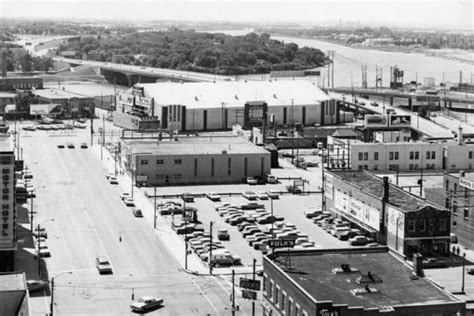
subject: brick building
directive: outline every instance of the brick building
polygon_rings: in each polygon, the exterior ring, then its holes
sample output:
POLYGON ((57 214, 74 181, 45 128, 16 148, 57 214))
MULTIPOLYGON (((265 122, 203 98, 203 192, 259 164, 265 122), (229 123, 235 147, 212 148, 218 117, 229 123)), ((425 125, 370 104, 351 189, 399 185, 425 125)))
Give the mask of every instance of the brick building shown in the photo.
POLYGON ((446 316, 465 315, 466 303, 422 277, 422 273, 415 274, 413 270, 389 252, 386 247, 370 248, 328 249, 297 251, 278 251, 274 254, 263 256, 263 316, 285 316, 371 316, 383 314, 398 316, 412 315, 423 316, 441 315, 446 316))
POLYGON ((387 178, 382 179, 365 171, 327 171, 325 175, 325 193, 326 207, 338 216, 344 218, 376 239, 380 243, 385 245, 403 255, 410 257, 415 253, 419 252, 424 255, 448 255, 450 243, 450 212, 440 207, 389 183, 387 178))

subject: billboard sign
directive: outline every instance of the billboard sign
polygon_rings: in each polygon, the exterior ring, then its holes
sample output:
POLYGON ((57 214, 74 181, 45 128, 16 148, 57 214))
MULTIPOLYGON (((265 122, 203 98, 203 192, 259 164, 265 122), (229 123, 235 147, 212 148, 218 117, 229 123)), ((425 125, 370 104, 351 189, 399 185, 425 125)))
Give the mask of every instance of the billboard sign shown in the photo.
POLYGON ((471 181, 466 179, 467 178, 459 178, 459 185, 472 190, 474 189, 474 182, 471 181))
POLYGON ((0 156, 2 180, 3 178, 2 185, 1 219, 0 234, 0 249, 10 249, 14 247, 15 241, 14 226, 15 222, 14 215, 15 186, 14 185, 15 177, 14 173, 15 161, 13 153, 7 153, 0 156))
POLYGON ((261 290, 260 289, 260 281, 246 278, 240 278, 239 286, 242 288, 257 291, 261 290))
POLYGON ((247 128, 255 127, 256 126, 260 127, 266 118, 267 114, 267 103, 263 101, 254 101, 250 102, 246 102, 244 108, 244 126, 247 128))
POLYGON ((257 293, 253 291, 249 290, 247 290, 243 289, 242 292, 242 298, 253 300, 256 300, 257 298, 257 293))
POLYGON ((365 127, 367 128, 386 127, 388 126, 388 122, 387 117, 386 115, 374 114, 376 115, 365 115, 365 127))
POLYGON ((269 247, 272 248, 293 248, 295 245, 295 240, 293 239, 271 239, 273 240, 269 240, 269 247))
POLYGON ((141 97, 136 97, 135 100, 135 105, 147 108, 147 109, 151 107, 152 103, 152 99, 151 98, 141 97))
POLYGON ((409 115, 391 115, 389 118, 391 128, 392 127, 407 127, 411 126, 411 116, 409 115))

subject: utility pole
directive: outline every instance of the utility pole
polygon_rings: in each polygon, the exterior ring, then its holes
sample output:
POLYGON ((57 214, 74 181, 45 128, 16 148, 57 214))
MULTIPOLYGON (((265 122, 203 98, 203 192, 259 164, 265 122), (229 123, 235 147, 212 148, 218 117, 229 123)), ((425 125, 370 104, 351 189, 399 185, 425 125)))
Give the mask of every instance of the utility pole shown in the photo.
POLYGON ((294 136, 295 138, 294 131, 295 133, 294 128, 294 100, 292 97, 291 102, 291 115, 290 130, 291 128, 293 132, 292 139, 292 155, 291 160, 292 158, 292 165, 294 162, 294 136))
MULTIPOLYGON (((185 243, 185 270, 187 270, 188 264, 188 249, 187 232, 187 220, 186 207, 186 203, 187 202, 183 201, 183 209, 185 228, 185 239, 184 237, 185 243)), ((212 245, 211 246, 212 248, 212 245)))
POLYGON ((157 207, 156 202, 157 189, 155 185, 154 190, 154 229, 156 229, 157 223, 157 216, 156 211, 157 207))
POLYGON ((91 135, 91 148, 93 145, 93 136, 94 132, 93 125, 93 116, 94 116, 91 110, 91 119, 90 117, 91 121, 91 127, 90 131, 91 135))
POLYGON ((34 229, 33 220, 33 216, 34 218, 33 211, 33 198, 32 196, 30 201, 31 201, 30 215, 30 219, 31 231, 33 234, 33 227, 34 229))
POLYGON ((209 274, 212 275, 212 270, 213 266, 212 255, 213 237, 213 223, 214 222, 210 221, 210 242, 209 259, 209 274))
MULTIPOLYGON (((256 276, 256 261, 257 261, 254 257, 253 262, 253 280, 255 280, 256 276)), ((256 301, 252 300, 252 316, 255 316, 255 302, 256 301)))
POLYGON ((231 308, 232 316, 235 316, 235 272, 233 268, 232 271, 232 306, 231 308))
POLYGON ((323 151, 322 159, 321 163, 322 171, 322 184, 321 188, 322 198, 322 206, 321 204, 322 211, 326 211, 325 190, 325 180, 324 167, 325 151, 323 151))
POLYGON ((467 254, 463 253, 462 271, 462 284, 461 293, 466 293, 464 292, 465 282, 465 259, 466 255, 467 254))
POLYGON ((421 168, 420 173, 420 178, 419 182, 420 180, 419 186, 420 184, 420 197, 422 197, 423 193, 423 168, 421 168))

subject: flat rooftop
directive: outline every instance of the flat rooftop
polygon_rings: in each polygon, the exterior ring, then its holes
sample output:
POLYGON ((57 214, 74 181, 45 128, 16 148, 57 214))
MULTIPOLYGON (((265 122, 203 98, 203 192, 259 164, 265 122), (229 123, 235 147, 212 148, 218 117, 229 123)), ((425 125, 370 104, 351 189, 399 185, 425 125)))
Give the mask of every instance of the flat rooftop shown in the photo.
POLYGON ((136 87, 143 87, 145 96, 155 98, 155 104, 162 105, 185 105, 189 108, 212 108, 233 107, 241 107, 248 102, 259 101, 266 102, 268 106, 277 106, 281 105, 288 106, 292 104, 297 105, 314 105, 331 99, 326 93, 308 81, 278 80, 270 81, 249 81, 227 82, 210 82, 188 83, 165 82, 145 84, 137 84, 136 87))
MULTIPOLYGON (((343 180, 350 183, 362 191, 382 199, 384 188, 383 179, 364 171, 353 170, 351 171, 329 171, 334 175, 339 177, 343 180)), ((429 206, 440 208, 428 202, 392 185, 389 185, 389 204, 396 205, 400 211, 407 212, 416 211, 424 207, 429 206)))
POLYGON ((287 258, 285 252, 282 252, 272 261, 300 286, 305 290, 317 301, 331 301, 335 304, 345 304, 351 307, 360 306, 364 308, 378 308, 382 306, 391 306, 417 304, 433 304, 458 302, 457 300, 435 286, 424 278, 419 278, 415 280, 410 279, 413 270, 389 253, 385 246, 377 249, 354 251, 354 249, 318 250, 300 254, 291 252, 291 270, 287 268, 287 258), (376 289, 377 293, 366 293, 355 295, 352 291, 356 289, 364 289, 365 284, 360 284, 356 281, 364 274, 366 280, 369 270, 375 279, 380 279, 381 283, 370 283, 368 287, 376 289), (351 268, 360 270, 359 272, 345 273, 334 273, 333 269, 340 269, 342 264, 349 264, 351 268))
POLYGON ((149 153, 153 155, 188 155, 211 154, 222 154, 223 150, 230 154, 247 154, 270 153, 262 147, 257 146, 237 136, 233 137, 226 136, 226 137, 213 136, 207 137, 199 137, 191 136, 189 137, 179 137, 177 141, 162 140, 160 142, 148 140, 125 140, 123 141, 126 145, 131 147, 134 153, 149 153))
POLYGON ((23 273, 9 273, 7 274, 0 274, 0 292, 3 291, 15 291, 26 290, 25 285, 25 278, 23 273))
POLYGON ((75 93, 68 91, 56 89, 36 89, 35 94, 41 97, 51 99, 61 99, 80 98, 91 98, 89 97, 81 94, 75 93))

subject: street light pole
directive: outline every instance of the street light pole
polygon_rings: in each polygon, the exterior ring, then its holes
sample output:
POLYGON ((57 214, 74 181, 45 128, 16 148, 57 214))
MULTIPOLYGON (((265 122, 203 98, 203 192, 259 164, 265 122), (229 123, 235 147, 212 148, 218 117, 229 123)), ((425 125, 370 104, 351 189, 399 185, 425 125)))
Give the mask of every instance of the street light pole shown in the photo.
POLYGON ((213 226, 213 222, 211 220, 210 225, 210 242, 209 259, 209 274, 212 275, 212 269, 213 265, 212 260, 212 252, 213 240, 212 239, 213 235, 212 230, 213 226))
POLYGON ((54 316, 54 296, 55 282, 55 278, 56 278, 64 274, 72 274, 71 270, 66 272, 63 272, 53 277, 52 276, 51 283, 51 293, 50 310, 50 316, 54 316))
POLYGON ((155 185, 154 190, 154 229, 156 229, 157 224, 157 220, 156 207, 157 209, 156 201, 157 189, 155 185))
POLYGON ((465 280, 465 261, 466 253, 463 253, 463 257, 462 270, 462 284, 461 293, 466 293, 464 292, 465 280))
POLYGON ((33 234, 34 225, 33 222, 33 198, 32 196, 30 202, 31 200, 30 216, 30 225, 31 225, 30 229, 33 234))

